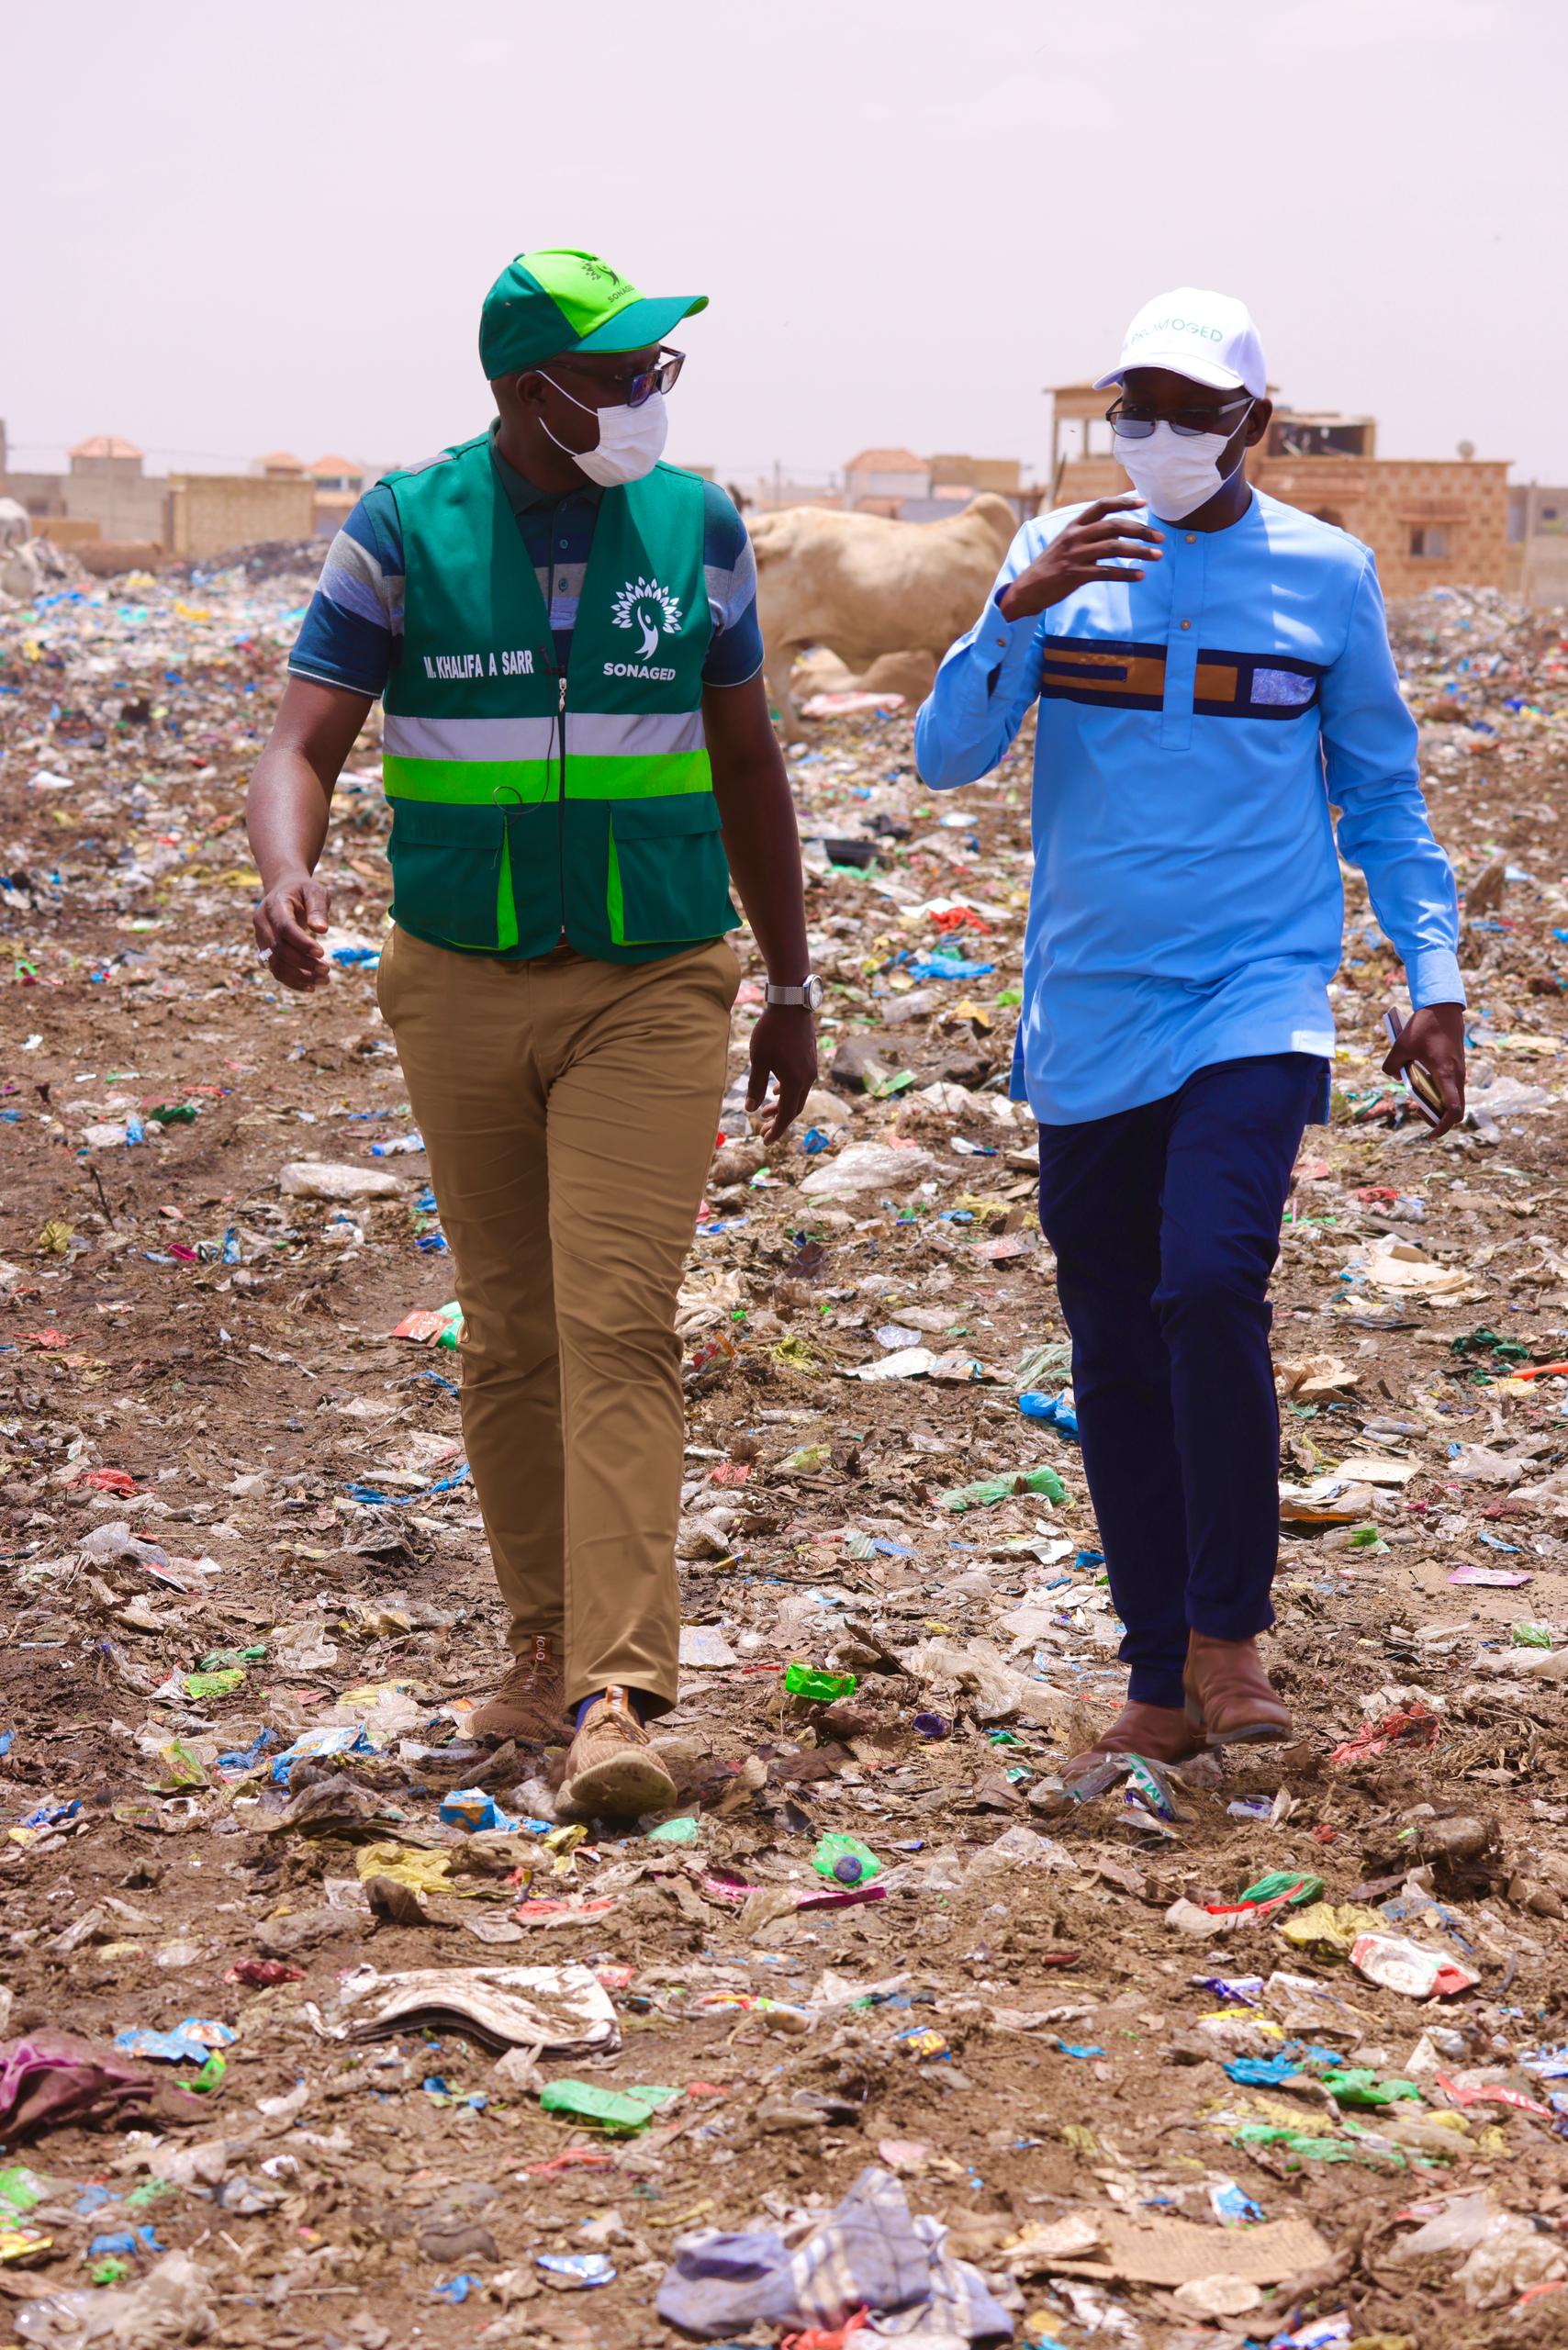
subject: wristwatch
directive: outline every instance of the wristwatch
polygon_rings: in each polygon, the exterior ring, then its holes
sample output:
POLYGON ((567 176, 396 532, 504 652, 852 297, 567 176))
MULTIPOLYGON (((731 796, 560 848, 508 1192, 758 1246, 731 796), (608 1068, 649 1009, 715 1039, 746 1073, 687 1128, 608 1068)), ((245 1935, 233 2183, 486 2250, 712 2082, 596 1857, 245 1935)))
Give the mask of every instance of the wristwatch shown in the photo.
POLYGON ((808 973, 801 986, 781 986, 769 981, 765 988, 765 1000, 767 1005, 802 1006, 814 1014, 823 1003, 824 990, 822 981, 813 974, 808 973))

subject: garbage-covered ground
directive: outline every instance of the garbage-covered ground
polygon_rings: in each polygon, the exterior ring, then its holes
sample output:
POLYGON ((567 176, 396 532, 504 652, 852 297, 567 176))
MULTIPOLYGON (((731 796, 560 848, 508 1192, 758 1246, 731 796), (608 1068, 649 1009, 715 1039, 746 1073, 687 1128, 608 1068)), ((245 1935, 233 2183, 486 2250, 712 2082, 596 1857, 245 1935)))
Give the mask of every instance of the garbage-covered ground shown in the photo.
POLYGON ((1486 594, 1434 595, 1398 623, 1435 820, 1466 885, 1474 1118, 1437 1147, 1377 1071, 1396 968, 1351 879, 1333 1125, 1309 1134, 1282 1237, 1275 1334, 1285 1425, 1275 1674, 1297 1711, 1298 1742, 1064 1796, 1057 1767, 1119 1697, 1116 1638, 1072 1428, 1063 1329, 1034 1212, 1032 1128, 1005 1098, 1027 878, 1027 744, 986 784, 936 801, 913 775, 909 713, 831 715, 793 747, 816 966, 829 981, 822 1089, 791 1144, 765 1158, 738 1103, 754 984, 735 1020, 733 1094, 682 1300, 690 1394, 683 1569, 687 1695, 660 1733, 687 1799, 633 1834, 554 1818, 561 1760, 465 1742, 465 1713, 498 1671, 499 1617, 458 1437, 454 1355, 432 1342, 453 1277, 373 982, 387 895, 373 729, 342 784, 330 849, 334 984, 308 1002, 281 992, 253 950, 242 793, 311 580, 303 552, 270 551, 207 578, 84 584, 0 617, 0 888, 11 968, 0 1092, 0 2343, 639 2345, 681 2339, 655 2305, 724 2341, 838 2343, 862 2307, 907 2340, 1339 2344, 1568 2343, 1568 1257, 1562 1215, 1568 905, 1558 786, 1567 708, 1559 624, 1486 594), (696 2232, 771 2235, 722 2290, 696 2232))

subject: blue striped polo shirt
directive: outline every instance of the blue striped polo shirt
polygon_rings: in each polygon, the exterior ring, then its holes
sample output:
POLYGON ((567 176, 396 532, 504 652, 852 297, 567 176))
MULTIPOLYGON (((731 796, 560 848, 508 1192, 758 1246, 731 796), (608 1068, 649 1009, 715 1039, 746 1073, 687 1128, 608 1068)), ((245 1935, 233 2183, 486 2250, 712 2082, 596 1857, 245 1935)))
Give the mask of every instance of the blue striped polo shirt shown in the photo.
MULTIPOLYGON (((400 522, 392 491, 380 483, 362 498, 335 536, 287 666, 292 675, 376 698, 385 692, 401 652, 404 624, 404 561, 400 522)), ((501 457, 492 445, 492 458, 514 511, 546 603, 559 663, 566 664, 601 494, 592 484, 556 497, 539 491, 501 457)), ((755 559, 744 521, 730 498, 716 484, 704 483, 704 570, 714 629, 702 671, 705 684, 731 688, 746 682, 763 667, 763 646, 756 609, 755 559)))

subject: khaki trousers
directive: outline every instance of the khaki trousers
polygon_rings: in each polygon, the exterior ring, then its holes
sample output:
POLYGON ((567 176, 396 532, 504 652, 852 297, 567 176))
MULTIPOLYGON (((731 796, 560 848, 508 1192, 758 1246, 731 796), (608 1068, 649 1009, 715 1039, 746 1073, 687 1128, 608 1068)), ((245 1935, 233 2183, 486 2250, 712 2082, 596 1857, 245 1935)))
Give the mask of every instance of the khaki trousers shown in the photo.
POLYGON ((646 964, 618 965, 573 957, 512 963, 440 948, 397 929, 382 956, 376 995, 394 1038, 429 1164, 465 1321, 462 1349, 462 1428, 515 1653, 543 1632, 563 1643, 569 1705, 610 1683, 643 1688, 666 1707, 677 1701, 679 1603, 674 1555, 685 1438, 676 1299, 713 1147, 740 965, 723 940, 646 964))

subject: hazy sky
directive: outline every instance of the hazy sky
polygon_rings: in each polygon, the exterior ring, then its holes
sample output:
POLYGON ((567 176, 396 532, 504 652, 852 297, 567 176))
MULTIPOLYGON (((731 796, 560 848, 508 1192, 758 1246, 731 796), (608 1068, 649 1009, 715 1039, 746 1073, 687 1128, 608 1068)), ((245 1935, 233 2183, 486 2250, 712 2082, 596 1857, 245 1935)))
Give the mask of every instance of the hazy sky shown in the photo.
POLYGON ((515 251, 544 243, 599 249, 647 292, 708 291, 712 308, 681 330, 689 364, 673 402, 671 454, 748 476, 773 464, 825 474, 868 442, 1047 460, 1049 383, 1099 373, 1141 301, 1177 282, 1216 285, 1249 300, 1287 399, 1377 414, 1383 454, 1450 456, 1461 439, 1540 479, 1568 481, 1562 274, 1568 14, 1562 0, 1255 0, 1252 6, 1172 7, 1168 0, 77 0, 77 6, 8 9, 3 18, 8 235, 0 270, 0 402, 19 465, 50 464, 90 431, 128 434, 162 465, 288 450, 409 461, 479 428, 491 411, 475 350, 482 293, 515 251))

